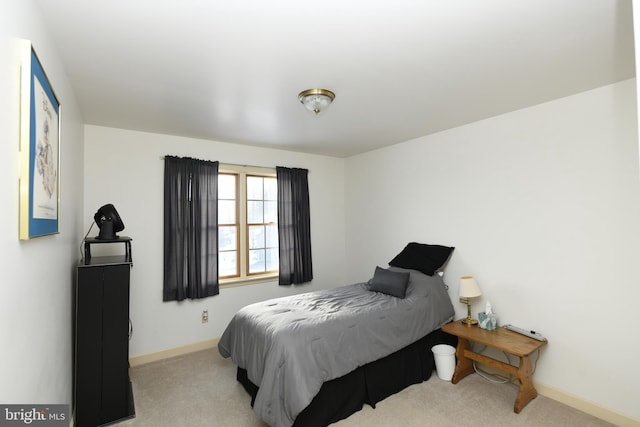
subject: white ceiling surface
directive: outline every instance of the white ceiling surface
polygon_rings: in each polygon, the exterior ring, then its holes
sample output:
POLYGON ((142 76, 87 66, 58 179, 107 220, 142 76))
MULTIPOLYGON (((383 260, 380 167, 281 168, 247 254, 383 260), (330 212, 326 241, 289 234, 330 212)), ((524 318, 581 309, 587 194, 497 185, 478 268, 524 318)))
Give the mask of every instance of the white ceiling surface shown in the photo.
POLYGON ((345 157, 634 77, 635 73, 631 0, 332 0, 314 1, 292 0, 114 0, 103 2, 80 0, 36 0, 44 15, 78 99, 86 123, 105 126, 345 157), (337 93, 334 103, 318 117, 307 111, 296 98, 300 91, 316 87, 329 89, 337 93))

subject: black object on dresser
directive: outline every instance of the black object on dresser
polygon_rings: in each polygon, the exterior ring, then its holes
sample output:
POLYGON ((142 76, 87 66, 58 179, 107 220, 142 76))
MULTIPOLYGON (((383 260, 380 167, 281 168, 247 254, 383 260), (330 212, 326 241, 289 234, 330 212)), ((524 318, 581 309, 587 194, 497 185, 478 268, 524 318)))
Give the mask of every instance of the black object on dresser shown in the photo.
POLYGON ((89 427, 107 424, 135 416, 129 371, 128 353, 129 337, 129 300, 131 260, 129 252, 126 256, 100 256, 82 260, 77 269, 75 312, 75 335, 74 406, 76 427, 89 427))

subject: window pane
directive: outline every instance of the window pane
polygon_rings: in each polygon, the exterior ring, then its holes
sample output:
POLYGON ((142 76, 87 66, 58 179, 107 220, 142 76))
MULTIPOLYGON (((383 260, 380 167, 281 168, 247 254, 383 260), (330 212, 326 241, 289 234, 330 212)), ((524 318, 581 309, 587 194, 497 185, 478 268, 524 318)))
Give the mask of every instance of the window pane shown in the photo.
POLYGON ((279 268, 279 253, 277 248, 273 248, 271 249, 267 249, 266 252, 266 269, 267 271, 271 271, 278 270, 279 268))
POLYGON ((233 200, 218 200, 218 224, 236 224, 236 202, 233 200))
POLYGON ((263 207, 264 203, 261 201, 247 201, 247 222, 250 224, 256 224, 256 223, 260 224, 264 222, 263 207))
POLYGON ((218 273, 220 277, 229 276, 237 276, 237 251, 230 251, 228 252, 219 252, 218 258, 219 264, 219 273, 218 273))
POLYGON ((264 247, 271 248, 278 248, 278 232, 277 225, 268 225, 270 226, 266 226, 266 246, 264 247))
POLYGON ((247 176, 247 199, 252 200, 263 200, 263 178, 259 177, 247 176))
POLYGON ((259 226, 249 226, 249 249, 265 248, 265 227, 261 225, 259 226))
POLYGON ((277 221, 277 202, 275 201, 265 201, 264 204, 264 223, 276 223, 277 221))
POLYGON ((219 251, 225 251, 236 250, 237 241, 236 226, 220 226, 218 229, 218 241, 219 251))
POLYGON ((235 199, 237 194, 236 187, 236 175, 226 174, 218 174, 218 199, 235 199))
POLYGON ((255 250, 249 250, 249 273, 258 273, 266 271, 265 266, 265 249, 257 249, 255 250))
POLYGON ((226 279, 234 278, 243 279, 267 273, 277 272, 279 267, 277 216, 277 180, 275 176, 262 176, 259 171, 254 175, 246 168, 227 165, 227 169, 219 174, 217 207, 218 213, 219 277, 226 279))
POLYGON ((264 178, 264 200, 277 200, 277 179, 275 178, 264 178))

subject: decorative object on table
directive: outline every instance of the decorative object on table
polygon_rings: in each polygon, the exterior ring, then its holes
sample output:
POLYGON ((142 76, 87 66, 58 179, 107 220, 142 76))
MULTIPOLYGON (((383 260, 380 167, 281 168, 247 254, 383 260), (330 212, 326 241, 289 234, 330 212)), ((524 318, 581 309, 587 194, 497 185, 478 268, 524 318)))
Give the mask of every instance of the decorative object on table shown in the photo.
POLYGON ((298 96, 299 100, 305 107, 307 109, 317 115, 327 108, 331 104, 335 98, 335 94, 331 90, 315 88, 316 89, 309 89, 301 92, 298 96))
POLYGON ((113 204, 106 204, 98 209, 94 216, 94 220, 99 229, 99 234, 96 238, 100 240, 111 240, 118 239, 116 233, 124 230, 125 226, 113 204))
POLYGON ((60 181, 59 158, 60 146, 60 105, 47 76, 30 42, 24 40, 22 51, 20 117, 20 170, 19 193, 19 239, 26 240, 35 237, 59 233, 60 181))
POLYGON ((493 313, 491 303, 487 301, 485 311, 478 313, 479 323, 480 328, 488 330, 495 330, 497 327, 497 316, 493 313))
POLYGON ((460 302, 467 305, 467 317, 461 321, 468 326, 474 325, 478 324, 478 320, 472 318, 471 313, 471 298, 479 297, 482 294, 478 285, 476 281, 473 276, 462 276, 460 280, 459 295, 460 302))

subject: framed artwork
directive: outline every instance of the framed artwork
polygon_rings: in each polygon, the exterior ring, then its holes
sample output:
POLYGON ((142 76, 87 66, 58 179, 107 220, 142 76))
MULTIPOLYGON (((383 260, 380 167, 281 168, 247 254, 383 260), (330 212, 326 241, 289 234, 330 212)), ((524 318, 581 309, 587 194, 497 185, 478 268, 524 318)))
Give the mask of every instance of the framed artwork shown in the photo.
POLYGON ((26 240, 36 237, 59 233, 60 183, 60 103, 42 66, 30 42, 24 42, 22 53, 21 75, 20 136, 19 233, 20 240, 26 240))

